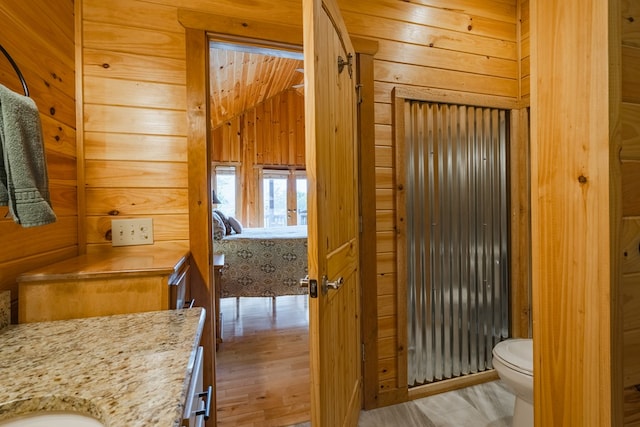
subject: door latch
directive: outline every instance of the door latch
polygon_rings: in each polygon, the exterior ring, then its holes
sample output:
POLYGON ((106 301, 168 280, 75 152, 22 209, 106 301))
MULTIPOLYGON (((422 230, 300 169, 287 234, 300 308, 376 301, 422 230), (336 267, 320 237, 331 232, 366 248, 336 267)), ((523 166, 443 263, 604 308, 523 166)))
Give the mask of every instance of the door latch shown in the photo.
POLYGON ((318 296, 318 291, 317 280, 313 279, 310 279, 309 282, 309 294, 311 298, 317 298, 318 296))
POLYGON ((317 280, 313 279, 310 279, 308 275, 303 278, 299 279, 300 288, 301 287, 308 287, 309 289, 309 294, 311 298, 316 298, 318 297, 317 290, 317 280))

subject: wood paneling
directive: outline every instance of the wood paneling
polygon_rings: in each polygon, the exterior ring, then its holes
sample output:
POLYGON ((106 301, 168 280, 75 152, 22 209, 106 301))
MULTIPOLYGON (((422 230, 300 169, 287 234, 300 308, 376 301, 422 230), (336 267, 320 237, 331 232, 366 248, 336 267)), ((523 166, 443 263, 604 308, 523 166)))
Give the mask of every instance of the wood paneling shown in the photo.
MULTIPOLYGON (((625 274, 623 275, 621 288, 623 309, 623 328, 625 332, 640 331, 640 270, 636 269, 634 273, 625 274)), ((637 381, 628 385, 640 384, 640 379, 637 381)), ((628 354, 635 357, 635 353, 629 352, 628 354)), ((636 246, 636 252, 639 247, 636 246)))
POLYGON ((530 0, 518 0, 518 7, 520 19, 519 38, 520 36, 519 44, 520 54, 519 52, 520 62, 520 98, 528 101, 530 94, 530 76, 531 72, 530 65, 530 0))
POLYGON ((144 161, 162 161, 185 162, 187 158, 186 140, 184 136, 138 134, 109 133, 104 132, 84 132, 85 160, 121 160, 144 161))
POLYGON ((531 301, 531 235, 530 162, 529 119, 528 109, 512 110, 510 123, 509 172, 509 180, 511 188, 510 199, 510 220, 509 227, 511 268, 509 269, 511 286, 511 337, 529 338, 532 334, 531 301))
MULTIPOLYGON (((184 59, 185 51, 184 33, 176 33, 154 29, 127 26, 107 23, 100 20, 86 21, 83 29, 84 47, 97 50, 113 51, 176 59, 184 59)), ((92 5, 85 5, 85 10, 90 11, 92 5)))
POLYGON ((184 111, 149 108, 124 107, 116 104, 111 105, 85 104, 84 115, 85 131, 90 132, 106 132, 132 134, 185 136, 186 132, 186 116, 184 111))
POLYGON ((621 124, 621 144, 620 159, 622 163, 622 222, 620 242, 620 252, 616 255, 621 261, 621 295, 624 355, 624 394, 624 425, 632 426, 637 425, 640 418, 640 401, 638 392, 634 386, 640 383, 640 367, 638 363, 637 351, 640 346, 640 245, 640 188, 637 184, 637 180, 640 176, 640 78, 640 5, 637 1, 621 0, 621 68, 622 104, 620 108, 621 124))
POLYGON ((622 121, 621 125, 622 143, 622 149, 620 153, 621 160, 633 160, 640 161, 640 103, 636 104, 632 103, 623 103, 621 110, 621 117, 622 121))
MULTIPOLYGON (((75 127, 75 82, 74 11, 73 2, 63 2, 53 3, 42 0, 30 2, 9 1, 0 5, 0 42, 17 63, 27 82, 31 96, 40 111, 53 210, 57 216, 57 222, 46 226, 30 228, 23 228, 5 217, 8 208, 0 207, 0 232, 6 241, 0 255, 0 290, 11 289, 13 304, 12 320, 17 321, 17 285, 15 279, 21 273, 64 258, 76 255, 78 250, 75 127)), ((22 88, 17 76, 4 56, 0 54, 0 83, 22 94, 22 88)))
POLYGON ((188 199, 187 190, 182 188, 169 191, 163 188, 102 188, 96 189, 90 188, 85 191, 87 203, 87 215, 91 216, 98 215, 143 215, 179 213, 184 214, 188 213, 187 203, 188 199))
POLYGON ((423 67, 382 61, 377 61, 375 68, 376 78, 389 83, 419 86, 452 90, 463 90, 474 93, 497 95, 508 97, 517 92, 518 85, 517 80, 491 76, 471 76, 467 73, 458 71, 451 71, 434 69, 425 74, 423 67))
POLYGON ((634 0, 620 0, 621 12, 621 29, 623 45, 640 48, 640 4, 634 0))
POLYGON ((628 161, 622 163, 622 212, 625 217, 634 216, 640 216, 640 192, 638 189, 638 183, 640 179, 640 161, 628 161))
POLYGON ((177 9, 172 6, 139 1, 116 0, 108 4, 95 0, 84 0, 82 13, 83 121, 82 149, 84 153, 85 221, 87 244, 109 244, 105 237, 111 217, 105 216, 113 213, 124 215, 142 215, 154 218, 154 237, 155 241, 172 240, 188 240, 187 202, 188 174, 187 158, 186 69, 185 31, 177 20, 177 9))
POLYGON ((213 130, 210 147, 212 161, 216 164, 236 164, 241 189, 237 201, 241 207, 237 217, 246 227, 261 227, 262 217, 257 201, 261 194, 259 174, 262 167, 281 169, 294 169, 303 170, 305 166, 305 152, 304 97, 295 90, 289 89, 225 122, 213 130))
MULTIPOLYGON (((115 0, 107 4, 98 0, 83 0, 84 36, 83 59, 85 86, 84 112, 87 185, 87 215, 87 224, 115 209, 127 215, 151 215, 151 207, 162 202, 161 193, 181 192, 186 189, 184 140, 187 132, 184 98, 179 99, 186 86, 184 31, 178 21, 189 22, 197 28, 225 32, 226 26, 208 27, 206 13, 232 17, 229 23, 236 31, 259 29, 260 37, 268 40, 277 31, 296 45, 302 41, 302 33, 294 34, 303 19, 299 0, 270 1, 256 0, 251 6, 232 0, 115 0), (118 82, 136 94, 128 99, 125 91, 117 88, 118 82), (273 29, 257 21, 275 23, 273 29), (162 99, 163 88, 167 89, 166 98, 162 99), (112 92, 101 85, 115 88, 112 92)), ((389 167, 387 154, 392 147, 391 91, 395 86, 420 87, 460 98, 477 93, 486 93, 498 100, 517 100, 520 95, 516 1, 420 0, 401 2, 340 0, 342 13, 351 35, 380 41, 379 50, 374 57, 375 144, 376 214, 378 231, 393 232, 394 167, 389 167)), ((379 235, 382 251, 379 255, 378 286, 394 294, 395 249, 389 250, 388 235, 379 235)), ((258 143, 243 132, 240 162, 259 156, 258 143)), ((184 214, 183 199, 177 196, 161 208, 157 215, 184 214)), ((394 384, 389 390, 405 386, 395 384, 393 378, 385 378, 384 385, 394 384)), ((258 126, 256 120, 246 120, 244 127, 258 126)), ((392 404, 394 398, 385 397, 378 401, 392 404)), ((389 357, 398 359, 394 348, 389 357)), ((239 152, 229 150, 227 154, 236 156, 239 152)), ((301 159, 296 150, 296 165, 301 159)))
POLYGON ((86 77, 84 81, 84 95, 90 99, 95 103, 100 104, 110 103, 119 106, 142 107, 158 108, 174 110, 184 110, 186 106, 185 87, 181 85, 176 85, 153 82, 142 82, 100 77, 86 77))
POLYGON ((83 20, 87 21, 108 23, 168 32, 167 31, 184 35, 184 29, 176 19, 176 9, 174 4, 163 5, 152 2, 143 2, 124 0, 110 0, 108 3, 101 0, 84 0, 83 20), (126 13, 121 12, 126 9, 126 13))
POLYGON ((85 49, 83 51, 83 60, 84 76, 95 76, 116 78, 141 82, 155 82, 179 84, 184 83, 185 64, 182 59, 149 56, 143 53, 128 53, 96 49, 85 49))
POLYGON ((640 104, 640 47, 624 46, 623 44, 622 49, 622 98, 623 102, 630 102, 636 104, 640 104))
MULTIPOLYGON (((201 178, 207 176, 211 163, 207 140, 210 130, 209 102, 207 94, 208 74, 206 68, 208 51, 207 49, 208 37, 203 30, 186 29, 186 40, 187 72, 186 79, 190 83, 187 89, 187 116, 189 125, 187 138, 189 179, 188 184, 189 234, 189 245, 191 252, 191 265, 193 269, 190 274, 191 286, 191 296, 197 304, 207 310, 207 316, 203 330, 202 343, 204 350, 204 383, 215 387, 212 401, 218 391, 216 384, 215 357, 215 335, 218 320, 215 315, 217 284, 212 269, 212 227, 211 186, 208 180, 201 178)), ((216 425, 217 421, 216 412, 204 423, 208 427, 216 425)))
POLYGON ((140 188, 186 188, 188 169, 186 163, 125 161, 86 160, 86 188, 115 188, 119 187, 140 188))
MULTIPOLYGON (((57 222, 45 226, 28 228, 21 228, 9 220, 0 221, 0 233, 10 243, 10 250, 4 250, 0 252, 0 264, 6 263, 26 257, 37 259, 38 253, 45 257, 46 253, 77 245, 77 217, 73 216, 63 217, 58 217, 57 222)), ((6 288, 13 285, 15 278, 7 277, 6 282, 2 285, 6 288)), ((30 270, 36 267, 35 265, 26 265, 24 271, 30 270)), ((2 279, 5 280, 4 274, 2 279)))
POLYGON ((622 362, 618 319, 618 273, 614 255, 617 250, 618 236, 620 188, 617 168, 619 92, 619 39, 615 36, 619 17, 616 2, 535 0, 531 2, 531 77, 532 257, 535 421, 537 426, 576 425, 621 425, 622 391, 618 370, 622 362))
POLYGON ((640 424, 640 392, 634 387, 624 389, 624 419, 625 425, 632 426, 636 426, 640 424))
POLYGON ((304 97, 294 90, 287 90, 243 112, 239 115, 212 130, 212 138, 211 151, 212 161, 219 163, 243 163, 242 153, 249 148, 254 156, 246 167, 263 166, 271 166, 284 167, 295 166, 303 168, 305 164, 304 107, 304 97), (243 143, 251 143, 252 147, 244 147, 243 143))
POLYGON ((91 280, 76 280, 48 281, 44 283, 32 282, 21 283, 19 288, 20 300, 20 323, 26 323, 112 315, 118 314, 164 310, 169 308, 169 294, 168 277, 157 276, 148 277, 95 279, 91 280), (64 301, 64 304, 52 305, 50 301, 64 301))
MULTIPOLYGON (((188 240, 188 216, 186 213, 181 215, 160 215, 155 211, 153 218, 153 224, 154 232, 153 234, 154 242, 181 240, 188 240)), ((88 244, 110 244, 111 240, 111 219, 134 218, 136 216, 127 215, 126 217, 120 216, 87 216, 86 225, 86 240, 88 244)))
MULTIPOLYGON (((210 53, 210 90, 212 121, 214 127, 253 108, 271 98, 279 94, 302 84, 303 78, 303 63, 302 59, 275 56, 266 51, 250 52, 242 50, 242 45, 228 48, 218 48, 212 47, 210 53)), ((301 56, 299 52, 295 53, 301 56)))

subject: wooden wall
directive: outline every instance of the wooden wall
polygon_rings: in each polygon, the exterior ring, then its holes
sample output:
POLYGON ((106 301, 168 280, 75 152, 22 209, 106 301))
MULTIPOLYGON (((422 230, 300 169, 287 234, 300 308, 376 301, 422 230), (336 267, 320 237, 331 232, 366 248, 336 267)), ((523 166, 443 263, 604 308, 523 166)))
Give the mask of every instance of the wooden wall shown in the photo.
MULTIPOLYGON (((3 247, 0 253, 0 290, 11 289, 13 306, 12 312, 13 322, 17 320, 17 290, 16 277, 23 272, 77 255, 78 249, 78 224, 76 166, 75 52, 74 37, 74 5, 72 0, 53 2, 45 0, 24 1, 10 0, 0 4, 0 42, 17 63, 27 82, 31 96, 40 110, 53 210, 57 216, 57 221, 49 225, 24 229, 5 217, 8 208, 0 206, 0 233, 3 237, 3 247)), ((17 92, 23 93, 19 79, 4 56, 0 53, 0 83, 17 92)))
POLYGON ((248 155, 252 165, 273 166, 281 167, 292 166, 304 167, 305 163, 304 110, 304 97, 297 91, 292 89, 281 93, 229 120, 212 130, 211 158, 213 162, 224 163, 238 163, 243 162, 243 151, 248 151, 248 155))
POLYGON ((640 187, 637 182, 640 177, 640 5, 637 1, 625 0, 621 2, 622 56, 622 105, 621 110, 622 148, 620 155, 622 170, 622 226, 619 256, 621 260, 623 317, 624 366, 625 408, 625 425, 638 425, 640 421, 640 394, 633 386, 640 383, 640 359, 637 354, 640 349, 640 187))
MULTIPOLYGON (((2 3, 0 39, 21 66, 42 114, 53 203, 60 220, 55 224, 25 231, 8 220, 0 219, 0 232, 8 243, 0 256, 0 287, 15 289, 15 277, 22 271, 75 255, 79 244, 108 244, 105 235, 110 214, 154 216, 157 241, 187 240, 186 85, 184 30, 177 20, 177 8, 238 17, 259 18, 278 23, 301 22, 300 1, 286 0, 276 2, 257 0, 250 9, 233 0, 110 0, 81 0, 81 64, 82 102, 81 167, 76 175, 73 1, 59 0, 54 4, 38 0, 23 2, 12 0, 2 3), (76 198, 87 200, 81 204, 83 233, 78 236, 76 198), (79 186, 87 190, 76 192, 76 176, 80 176, 79 186)), ((379 39, 380 47, 375 59, 376 183, 378 271, 379 385, 382 403, 393 400, 393 390, 403 386, 396 383, 395 265, 391 107, 391 89, 398 85, 452 93, 479 93, 508 98, 526 98, 528 53, 527 16, 523 12, 521 30, 518 37, 516 16, 518 7, 515 0, 470 1, 466 0, 418 0, 390 3, 362 0, 340 0, 345 20, 352 34, 379 39)), ((623 184, 625 225, 622 240, 633 245, 634 225, 638 203, 634 194, 638 142, 636 84, 625 86, 626 99, 623 105, 623 184)), ((632 82, 638 74, 634 24, 639 22, 634 1, 620 0, 626 12, 621 25, 630 29, 623 39, 623 81, 632 82)), ((638 283, 634 246, 623 262, 624 282, 638 283)), ((12 71, 0 60, 0 82, 19 91, 12 71)), ((634 319, 625 319, 630 343, 634 319)), ((520 10, 525 13, 527 0, 521 0, 520 10)), ((579 385, 582 390, 594 389, 589 385, 579 385)))
POLYGON ((522 99, 527 100, 527 104, 530 97, 530 14, 530 0, 518 0, 518 7, 520 27, 519 37, 520 77, 520 95, 522 99))
POLYGON ((84 183, 86 199, 85 236, 89 252, 94 245, 110 244, 111 219, 115 217, 152 217, 154 222, 154 239, 157 243, 188 240, 187 171, 185 52, 185 30, 177 21, 175 8, 138 1, 118 0, 107 2, 96 0, 84 0, 82 14, 83 119, 84 183))
POLYGON ((520 99, 517 10, 516 1, 488 1, 482 2, 423 0, 404 2, 373 4, 365 0, 345 1, 340 2, 345 21, 352 35, 377 39, 380 47, 374 58, 375 98, 375 122, 376 216, 378 336, 378 404, 385 405, 406 399, 407 385, 402 383, 400 371, 405 368, 404 343, 398 339, 405 325, 398 323, 398 310, 404 303, 399 295, 396 277, 397 261, 395 217, 394 153, 391 92, 393 88, 422 89, 437 95, 449 96, 460 102, 477 94, 486 94, 490 98, 514 101, 520 99))
POLYGON ((215 164, 236 164, 239 177, 239 191, 237 203, 240 208, 236 215, 243 225, 249 227, 260 227, 262 223, 262 212, 257 202, 261 194, 259 187, 259 176, 261 167, 277 169, 296 169, 303 170, 305 166, 305 139, 304 98, 298 90, 291 89, 280 93, 220 125, 212 130, 211 160, 215 164))
MULTIPOLYGON (((86 182, 86 233, 88 245, 105 244, 111 211, 121 216, 150 216, 154 218, 155 239, 163 241, 188 239, 186 188, 185 40, 184 30, 177 21, 179 9, 287 24, 301 23, 301 2, 294 0, 276 2, 257 0, 249 8, 234 0, 113 0, 107 3, 99 0, 83 0, 83 41, 84 135, 86 182)), ((496 98, 514 100, 520 97, 517 0, 419 0, 391 2, 363 0, 341 0, 340 4, 347 27, 352 35, 379 40, 379 48, 374 60, 375 92, 375 159, 376 181, 376 208, 379 365, 379 404, 397 402, 397 390, 406 392, 406 385, 397 383, 398 350, 396 316, 397 301, 395 271, 393 156, 391 90, 397 86, 420 88, 446 94, 485 94, 496 98)))
POLYGON ((619 32, 620 16, 616 1, 578 0, 537 0, 531 2, 531 78, 532 249, 534 342, 534 393, 536 426, 584 425, 621 426, 622 405, 619 369, 622 360, 617 305, 618 277, 617 263, 620 187, 618 179, 618 112, 620 103, 619 32))

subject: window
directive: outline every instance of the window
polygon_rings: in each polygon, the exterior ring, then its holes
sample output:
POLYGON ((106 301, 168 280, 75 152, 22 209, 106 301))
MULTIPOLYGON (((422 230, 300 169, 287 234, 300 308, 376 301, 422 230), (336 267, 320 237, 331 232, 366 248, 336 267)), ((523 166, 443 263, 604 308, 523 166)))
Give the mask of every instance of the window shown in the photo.
POLYGON ((264 227, 288 226, 287 215, 287 184, 288 172, 276 171, 263 171, 263 209, 264 227))
POLYGON ((302 171, 296 171, 296 201, 297 223, 299 225, 307 225, 307 185, 306 172, 302 171))
POLYGON ((262 196, 263 218, 264 227, 276 227, 296 225, 306 225, 307 221, 307 186, 306 175, 304 171, 263 170, 262 175, 262 196))
POLYGON ((223 166, 219 165, 215 167, 214 179, 215 181, 214 186, 216 194, 221 203, 218 204, 215 208, 221 211, 227 216, 236 217, 236 188, 236 166, 223 166))

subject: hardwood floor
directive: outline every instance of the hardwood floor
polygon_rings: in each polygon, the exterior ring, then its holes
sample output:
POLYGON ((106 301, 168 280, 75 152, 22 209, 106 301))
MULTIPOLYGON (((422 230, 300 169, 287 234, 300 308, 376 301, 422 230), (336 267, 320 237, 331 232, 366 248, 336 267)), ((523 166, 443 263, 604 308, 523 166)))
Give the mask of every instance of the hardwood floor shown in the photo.
POLYGON ((307 422, 310 418, 308 330, 308 316, 307 295, 270 298, 225 298, 221 299, 222 327, 222 341, 216 354, 217 394, 217 405, 218 427, 252 426, 278 427, 307 422))

